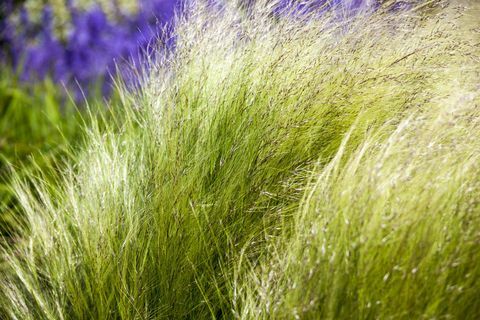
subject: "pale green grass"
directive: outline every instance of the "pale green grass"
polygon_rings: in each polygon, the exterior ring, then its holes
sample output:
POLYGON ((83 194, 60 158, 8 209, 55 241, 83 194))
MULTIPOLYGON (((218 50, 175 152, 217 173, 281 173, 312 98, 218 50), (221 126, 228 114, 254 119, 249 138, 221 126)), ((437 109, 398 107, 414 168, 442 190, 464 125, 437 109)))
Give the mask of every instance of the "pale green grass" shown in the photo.
POLYGON ((113 106, 114 120, 100 121, 89 131, 85 147, 55 186, 37 179, 30 183, 19 179, 16 188, 27 221, 21 225, 24 235, 3 251, 8 266, 1 279, 0 310, 7 318, 28 319, 291 318, 368 318, 474 316, 477 309, 478 249, 478 207, 474 204, 478 177, 478 61, 478 49, 471 29, 451 27, 457 18, 423 17, 417 12, 396 15, 385 13, 367 14, 342 24, 337 15, 332 19, 279 19, 271 17, 265 4, 258 4, 249 15, 230 7, 217 14, 199 5, 179 24, 176 50, 168 59, 151 65, 143 88, 136 94, 124 93, 123 104, 113 106))
MULTIPOLYGON (((235 287, 239 297, 238 314, 245 318, 297 318, 304 319, 371 318, 404 319, 435 318, 476 319, 480 316, 479 283, 480 235, 479 231, 480 215, 480 120, 478 107, 479 93, 465 92, 456 100, 443 103, 445 109, 438 113, 426 116, 414 115, 401 122, 395 131, 379 143, 378 136, 369 137, 352 155, 346 157, 345 148, 349 143, 347 138, 334 159, 325 167, 314 171, 300 207, 294 215, 293 228, 275 239, 268 248, 268 253, 248 276, 247 284, 238 282, 235 287)), ((242 274, 245 269, 242 265, 237 274, 242 274)))

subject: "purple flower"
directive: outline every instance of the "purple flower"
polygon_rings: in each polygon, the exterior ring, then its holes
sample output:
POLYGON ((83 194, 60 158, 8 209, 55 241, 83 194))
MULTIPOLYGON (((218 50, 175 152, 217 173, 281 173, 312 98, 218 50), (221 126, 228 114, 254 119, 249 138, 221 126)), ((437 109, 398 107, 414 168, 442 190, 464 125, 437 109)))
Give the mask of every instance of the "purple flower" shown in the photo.
POLYGON ((109 20, 100 7, 95 7, 87 11, 81 11, 74 7, 72 0, 67 0, 66 4, 71 17, 71 28, 64 39, 60 40, 55 34, 53 27, 53 16, 51 7, 47 6, 43 8, 41 23, 37 25, 32 24, 25 9, 20 7, 20 22, 14 26, 10 17, 13 11, 10 0, 1 3, 0 30, 0 63, 10 64, 16 69, 21 71, 21 78, 26 81, 50 77, 55 81, 64 83, 71 88, 78 89, 78 83, 83 91, 87 91, 98 82, 102 82, 103 91, 107 93, 112 77, 117 69, 116 64, 122 65, 127 61, 132 61, 138 63, 151 42, 158 38, 163 27, 171 21, 180 0, 154 0, 142 2, 138 13, 131 15, 123 14, 117 5, 117 20, 109 20))

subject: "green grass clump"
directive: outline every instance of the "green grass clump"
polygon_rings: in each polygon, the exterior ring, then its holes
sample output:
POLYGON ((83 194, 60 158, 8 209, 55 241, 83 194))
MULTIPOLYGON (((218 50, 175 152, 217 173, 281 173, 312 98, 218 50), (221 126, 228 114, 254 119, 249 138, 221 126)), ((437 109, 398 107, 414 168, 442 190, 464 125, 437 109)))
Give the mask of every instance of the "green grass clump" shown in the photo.
POLYGON ((17 218, 17 203, 14 192, 10 186, 13 170, 17 176, 24 178, 34 174, 39 170, 45 173, 55 174, 53 169, 58 165, 60 159, 65 158, 74 141, 80 137, 82 124, 80 114, 72 102, 64 95, 60 94, 59 88, 48 80, 33 84, 20 83, 15 74, 4 69, 0 74, 0 234, 7 236, 13 232, 12 228, 17 218))
POLYGON ((344 149, 348 144, 348 138, 334 160, 324 167, 314 172, 299 209, 295 212, 293 227, 270 244, 268 251, 254 271, 250 271, 246 283, 237 283, 240 297, 239 313, 244 318, 298 318, 302 319, 335 318, 428 318, 447 317, 455 319, 477 319, 479 315, 480 270, 478 263, 480 256, 479 242, 480 204, 480 162, 478 93, 464 92, 464 96, 445 105, 446 109, 436 114, 425 116, 415 115, 403 121, 394 132, 378 142, 378 136, 370 136, 352 155, 345 157, 344 149))
POLYGON ((476 317, 480 255, 478 251, 478 155, 478 48, 475 34, 451 8, 443 9, 440 16, 423 17, 418 11, 394 14, 381 10, 340 21, 337 13, 316 18, 306 15, 296 19, 272 17, 266 4, 259 3, 248 12, 227 6, 219 12, 197 5, 177 23, 177 48, 167 59, 154 62, 142 89, 136 94, 124 93, 122 105, 114 105, 114 120, 94 122, 84 148, 57 182, 16 180, 16 191, 26 220, 16 241, 2 250, 7 266, 0 279, 0 312, 10 319, 33 319, 292 318, 467 317, 476 317))

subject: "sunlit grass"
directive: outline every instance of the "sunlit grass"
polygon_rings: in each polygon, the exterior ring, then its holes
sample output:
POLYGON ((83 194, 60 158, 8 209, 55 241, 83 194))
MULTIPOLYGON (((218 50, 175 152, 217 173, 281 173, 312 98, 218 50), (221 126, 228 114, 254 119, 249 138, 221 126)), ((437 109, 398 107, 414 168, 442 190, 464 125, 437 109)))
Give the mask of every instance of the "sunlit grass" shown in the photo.
POLYGON ((150 65, 149 75, 139 93, 123 93, 123 104, 112 105, 114 119, 93 121, 85 146, 56 183, 17 178, 16 189, 26 221, 19 226, 23 234, 3 250, 7 266, 1 277, 0 311, 8 317, 20 319, 281 318, 396 318, 440 317, 475 318, 478 307, 478 213, 479 144, 478 107, 478 45, 471 27, 455 28, 456 15, 423 17, 418 11, 394 14, 381 10, 345 20, 337 13, 319 18, 305 15, 297 19, 273 17, 265 4, 259 4, 248 13, 227 6, 219 12, 197 6, 178 24, 176 52, 150 65))

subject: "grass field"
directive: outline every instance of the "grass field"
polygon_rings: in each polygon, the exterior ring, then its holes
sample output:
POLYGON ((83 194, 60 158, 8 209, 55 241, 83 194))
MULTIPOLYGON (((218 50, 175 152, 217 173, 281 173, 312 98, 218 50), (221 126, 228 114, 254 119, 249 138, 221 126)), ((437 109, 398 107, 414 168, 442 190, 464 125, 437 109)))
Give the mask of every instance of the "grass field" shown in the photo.
POLYGON ((60 172, 47 179, 41 169, 35 176, 14 175, 12 184, 20 213, 13 226, 19 234, 2 245, 3 266, 0 270, 0 315, 13 319, 371 319, 478 319, 480 315, 480 95, 480 58, 478 5, 472 2, 435 7, 425 14, 422 6, 405 11, 392 11, 386 7, 354 14, 343 10, 272 15, 272 4, 258 2, 245 11, 229 4, 216 8, 195 4, 177 21, 175 50, 151 60, 138 91, 121 89, 118 98, 108 103, 112 114, 89 118, 81 148, 72 149, 60 172))

